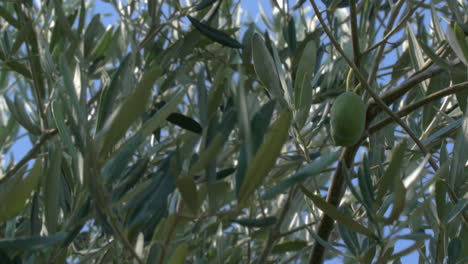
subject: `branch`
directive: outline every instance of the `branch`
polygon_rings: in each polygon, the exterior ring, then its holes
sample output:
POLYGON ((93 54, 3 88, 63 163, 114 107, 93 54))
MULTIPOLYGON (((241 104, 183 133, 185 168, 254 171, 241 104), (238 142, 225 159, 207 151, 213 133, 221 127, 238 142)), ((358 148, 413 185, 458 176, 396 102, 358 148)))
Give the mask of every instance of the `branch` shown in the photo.
MULTIPOLYGON (((358 148, 359 144, 350 147, 345 149, 342 153, 339 160, 344 162, 339 162, 337 168, 334 173, 332 177, 331 183, 329 187, 327 196, 326 201, 335 206, 336 206, 340 203, 344 190, 344 178, 342 174, 342 167, 345 163, 347 168, 352 167, 353 161, 358 148)), ((334 220, 330 217, 328 215, 324 214, 317 228, 317 232, 318 236, 327 241, 333 229, 334 224, 334 220)), ((320 243, 315 243, 313 247, 312 253, 309 262, 311 264, 318 264, 323 263, 324 257, 325 249, 320 243)))
MULTIPOLYGON (((429 95, 423 99, 403 108, 395 114, 400 117, 402 117, 407 115, 418 108, 427 104, 431 102, 452 94, 456 93, 468 88, 468 82, 464 82, 446 88, 438 91, 429 95)), ((381 121, 376 124, 371 126, 369 129, 369 135, 376 132, 392 122, 392 118, 387 118, 381 121)))
POLYGON ((357 26, 357 19, 356 4, 356 0, 351 0, 350 3, 350 15, 351 29, 353 52, 353 56, 354 62, 359 69, 360 66, 360 60, 361 54, 359 44, 359 34, 357 26))

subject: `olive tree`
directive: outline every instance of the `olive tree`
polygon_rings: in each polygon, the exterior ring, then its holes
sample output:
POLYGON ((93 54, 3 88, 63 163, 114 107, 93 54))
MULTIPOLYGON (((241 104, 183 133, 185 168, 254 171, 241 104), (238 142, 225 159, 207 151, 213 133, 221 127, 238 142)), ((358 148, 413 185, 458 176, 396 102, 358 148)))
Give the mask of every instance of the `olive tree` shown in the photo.
POLYGON ((467 108, 468 86, 468 6, 464 0, 430 1, 338 1, 270 1, 257 13, 247 13, 245 6, 258 4, 241 0, 157 1, 22 0, 0 2, 0 157, 0 263, 322 263, 328 259, 346 263, 399 263, 409 254, 422 263, 465 263, 468 257, 467 194, 468 125, 467 108), (21 149, 25 155, 14 156, 21 149))

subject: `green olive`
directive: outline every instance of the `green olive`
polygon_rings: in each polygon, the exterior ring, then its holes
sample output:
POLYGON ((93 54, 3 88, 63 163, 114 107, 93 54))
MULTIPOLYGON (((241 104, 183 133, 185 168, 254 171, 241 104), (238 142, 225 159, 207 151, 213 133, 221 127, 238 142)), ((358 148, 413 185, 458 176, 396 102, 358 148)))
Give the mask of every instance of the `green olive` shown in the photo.
POLYGON ((331 109, 331 133, 336 146, 344 146, 346 147, 351 146, 357 143, 361 137, 365 129, 366 113, 366 104, 361 100, 360 96, 352 92, 346 92, 337 97, 331 109))

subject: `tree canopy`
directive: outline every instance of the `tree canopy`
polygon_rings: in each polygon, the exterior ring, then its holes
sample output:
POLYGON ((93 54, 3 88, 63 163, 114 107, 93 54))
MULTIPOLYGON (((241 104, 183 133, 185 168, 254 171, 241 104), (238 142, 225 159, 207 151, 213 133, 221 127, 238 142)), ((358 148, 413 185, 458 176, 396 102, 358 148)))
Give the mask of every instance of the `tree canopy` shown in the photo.
POLYGON ((468 152, 468 7, 466 1, 389 1, 351 0, 269 1, 270 9, 260 6, 258 14, 249 12, 242 0, 148 1, 25 0, 0 2, 0 263, 324 263, 327 259, 347 263, 401 263, 409 253, 421 263, 465 263, 468 258, 468 172, 467 168, 468 152), (28 148, 22 157, 13 155, 18 148, 28 148))

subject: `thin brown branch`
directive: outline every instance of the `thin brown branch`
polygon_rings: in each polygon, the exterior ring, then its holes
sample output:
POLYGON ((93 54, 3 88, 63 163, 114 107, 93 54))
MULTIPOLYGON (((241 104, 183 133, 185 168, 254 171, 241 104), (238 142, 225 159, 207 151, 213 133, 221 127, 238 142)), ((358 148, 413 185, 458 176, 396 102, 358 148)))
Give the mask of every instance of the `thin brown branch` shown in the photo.
POLYGON ((18 171, 20 169, 27 163, 34 158, 35 158, 43 144, 57 134, 57 129, 54 129, 42 135, 31 150, 17 163, 8 171, 2 179, 0 179, 0 183, 6 180, 16 174, 18 171))
POLYGON ((315 222, 310 222, 312 223, 305 224, 301 226, 294 228, 285 232, 279 234, 278 236, 281 237, 287 236, 296 232, 300 231, 313 225, 318 224, 315 222))
MULTIPOLYGON (((468 82, 464 82, 446 88, 438 91, 429 95, 423 99, 416 102, 403 108, 395 114, 400 117, 405 116, 419 108, 431 102, 463 90, 468 89, 468 82)), ((374 125, 369 128, 369 134, 375 133, 377 131, 381 129, 392 122, 392 118, 388 117, 374 125)))
POLYGON ((359 69, 360 67, 360 59, 361 55, 359 43, 359 34, 357 24, 356 0, 351 0, 350 3, 350 17, 351 29, 353 52, 353 56, 354 62, 359 69))
MULTIPOLYGON (((342 166, 346 163, 346 169, 352 167, 353 161, 358 148, 358 144, 349 148, 344 149, 341 155, 339 160, 344 162, 339 162, 338 166, 334 173, 332 177, 331 183, 329 187, 327 196, 326 201, 335 206, 338 206, 340 202, 344 192, 344 178, 342 174, 342 166)), ((334 225, 334 220, 330 217, 328 215, 324 214, 317 228, 317 232, 318 236, 327 241, 333 229, 334 225)), ((309 262, 311 264, 318 264, 323 263, 324 259, 325 249, 320 243, 315 243, 313 247, 311 256, 309 262)))

